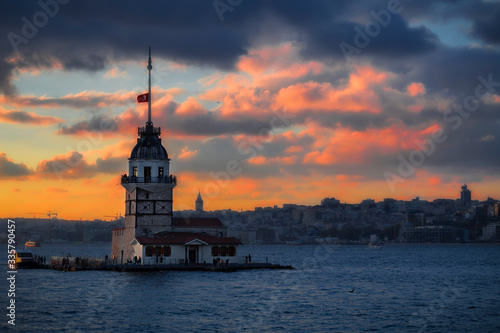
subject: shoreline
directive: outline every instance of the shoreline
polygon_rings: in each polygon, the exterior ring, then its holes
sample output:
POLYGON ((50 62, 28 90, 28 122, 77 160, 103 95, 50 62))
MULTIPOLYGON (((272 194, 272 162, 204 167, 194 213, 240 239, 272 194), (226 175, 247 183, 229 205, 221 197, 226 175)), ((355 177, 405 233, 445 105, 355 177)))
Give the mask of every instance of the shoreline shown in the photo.
POLYGON ((83 265, 85 266, 64 265, 52 263, 46 264, 34 263, 28 267, 18 267, 18 269, 45 269, 62 271, 66 272, 85 271, 106 271, 129 272, 141 272, 164 271, 201 271, 224 272, 233 272, 243 270, 266 269, 295 270, 295 268, 290 265, 285 265, 265 263, 230 264, 227 266, 215 266, 207 264, 161 264, 155 265, 125 264, 83 265))

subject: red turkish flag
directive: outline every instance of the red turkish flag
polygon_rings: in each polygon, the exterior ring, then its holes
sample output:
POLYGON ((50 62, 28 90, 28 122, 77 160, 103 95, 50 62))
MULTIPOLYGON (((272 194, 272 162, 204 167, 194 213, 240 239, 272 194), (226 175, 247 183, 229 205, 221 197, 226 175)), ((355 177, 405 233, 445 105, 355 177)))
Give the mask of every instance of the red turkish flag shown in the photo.
POLYGON ((148 102, 149 98, 149 93, 145 93, 147 94, 144 94, 137 96, 137 102, 139 103, 144 102, 148 102))

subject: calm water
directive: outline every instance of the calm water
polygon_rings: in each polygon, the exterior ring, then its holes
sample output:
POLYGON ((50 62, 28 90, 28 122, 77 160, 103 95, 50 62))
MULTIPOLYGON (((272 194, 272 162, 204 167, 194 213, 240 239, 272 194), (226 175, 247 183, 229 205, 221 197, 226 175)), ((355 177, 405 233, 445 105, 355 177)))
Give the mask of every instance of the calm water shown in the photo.
MULTIPOLYGON (((312 331, 321 332, 500 332, 500 247, 467 245, 419 246, 406 245, 402 246, 387 246, 381 250, 370 250, 360 246, 244 246, 242 254, 251 253, 256 261, 265 261, 266 255, 270 261, 294 265, 297 269, 293 271, 256 270, 229 273, 215 272, 167 272, 145 273, 94 272, 62 272, 47 270, 22 270, 17 275, 16 309, 17 314, 15 332, 215 332, 238 331, 259 332, 263 331, 294 332, 312 331)), ((102 256, 110 251, 110 245, 58 245, 52 244, 34 250, 41 255, 60 255, 65 251, 74 255, 102 256)), ((3 278, 1 286, 5 307, 7 286, 3 278)), ((1 329, 6 327, 6 315, 2 314, 1 329)))

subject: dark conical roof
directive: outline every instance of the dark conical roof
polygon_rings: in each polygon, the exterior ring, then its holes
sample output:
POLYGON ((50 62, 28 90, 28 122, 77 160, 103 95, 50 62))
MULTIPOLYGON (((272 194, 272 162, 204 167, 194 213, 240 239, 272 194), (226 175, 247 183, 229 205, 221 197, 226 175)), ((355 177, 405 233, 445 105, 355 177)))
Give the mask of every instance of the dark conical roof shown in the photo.
POLYGON ((146 125, 146 127, 139 128, 138 132, 140 136, 137 140, 137 144, 133 149, 130 156, 130 159, 168 159, 168 154, 166 150, 161 143, 160 132, 160 128, 155 128, 151 125, 146 125))

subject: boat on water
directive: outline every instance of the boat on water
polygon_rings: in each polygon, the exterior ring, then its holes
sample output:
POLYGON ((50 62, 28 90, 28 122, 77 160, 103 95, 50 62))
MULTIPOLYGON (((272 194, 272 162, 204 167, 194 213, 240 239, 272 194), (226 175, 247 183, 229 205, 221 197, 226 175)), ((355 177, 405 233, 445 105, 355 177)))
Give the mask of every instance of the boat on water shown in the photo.
POLYGON ((28 240, 25 244, 26 247, 40 247, 40 244, 36 241, 32 240, 28 240))
POLYGON ((367 247, 365 248, 370 249, 382 249, 384 247, 383 243, 378 242, 376 243, 369 243, 367 247))
POLYGON ((34 260, 33 253, 29 250, 25 250, 17 249, 15 253, 15 263, 16 269, 21 268, 29 268, 35 266, 35 262, 34 260))

